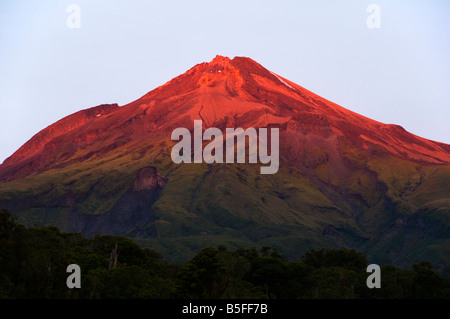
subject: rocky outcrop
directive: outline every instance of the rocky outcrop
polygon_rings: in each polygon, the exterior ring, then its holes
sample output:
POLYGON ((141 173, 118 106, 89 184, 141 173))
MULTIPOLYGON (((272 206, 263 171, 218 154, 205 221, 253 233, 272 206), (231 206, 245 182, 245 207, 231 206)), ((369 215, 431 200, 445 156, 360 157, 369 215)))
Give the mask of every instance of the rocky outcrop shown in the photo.
POLYGON ((144 167, 138 171, 137 175, 135 179, 132 184, 131 191, 138 192, 150 190, 161 189, 166 185, 167 181, 157 170, 155 167, 144 167))

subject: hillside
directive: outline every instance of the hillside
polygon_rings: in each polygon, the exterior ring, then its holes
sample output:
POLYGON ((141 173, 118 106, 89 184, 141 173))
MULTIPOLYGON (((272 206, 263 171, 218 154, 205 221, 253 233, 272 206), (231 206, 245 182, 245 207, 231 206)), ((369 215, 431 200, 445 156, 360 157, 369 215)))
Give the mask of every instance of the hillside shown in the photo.
POLYGON ((27 226, 55 226, 65 232, 81 232, 90 238, 96 234, 123 235, 134 239, 142 245, 161 252, 172 262, 185 262, 203 247, 223 245, 233 248, 257 245, 274 247, 291 259, 297 259, 310 249, 325 247, 352 247, 364 252, 372 263, 406 266, 418 261, 429 260, 443 273, 450 274, 450 195, 450 146, 413 135, 399 126, 377 122, 339 106, 268 70, 250 58, 238 57, 232 59, 218 56, 210 62, 198 64, 183 74, 126 105, 107 104, 79 111, 49 126, 34 136, 0 166, 0 206, 9 209, 27 226), (173 163, 171 151, 176 142, 171 139, 172 130, 185 127, 192 132, 195 120, 201 120, 203 129, 217 128, 223 132, 228 128, 279 128, 279 170, 274 174, 260 174, 261 163, 173 163))

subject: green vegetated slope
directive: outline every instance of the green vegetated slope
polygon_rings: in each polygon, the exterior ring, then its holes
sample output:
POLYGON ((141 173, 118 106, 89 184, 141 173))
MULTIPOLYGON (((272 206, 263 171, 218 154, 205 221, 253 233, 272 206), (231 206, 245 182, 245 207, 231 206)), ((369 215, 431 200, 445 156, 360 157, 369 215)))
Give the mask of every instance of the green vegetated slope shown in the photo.
MULTIPOLYGON (((270 246, 278 249, 289 258, 296 259, 310 249, 324 247, 354 247, 366 253, 371 262, 388 263, 403 266, 425 259, 432 261, 438 270, 447 274, 450 256, 447 246, 450 236, 449 184, 450 170, 449 166, 425 165, 385 156, 374 156, 368 160, 349 148, 340 161, 341 169, 336 169, 336 161, 312 161, 301 166, 290 165, 284 161, 276 175, 260 175, 260 164, 174 164, 170 157, 170 148, 162 139, 152 148, 137 148, 126 153, 115 152, 97 159, 52 170, 30 177, 0 184, 0 204, 14 212, 26 226, 54 225, 64 231, 82 231, 91 237, 98 233, 130 236, 143 246, 159 250, 170 262, 184 262, 205 246, 227 244, 231 247, 270 246), (155 167, 167 181, 154 202, 143 208, 143 214, 124 216, 117 222, 123 206, 116 205, 129 191, 139 170, 149 166, 155 167), (99 228, 89 229, 92 221, 100 224, 99 228)), ((313 153, 320 151, 311 149, 310 158, 317 158, 313 153)))

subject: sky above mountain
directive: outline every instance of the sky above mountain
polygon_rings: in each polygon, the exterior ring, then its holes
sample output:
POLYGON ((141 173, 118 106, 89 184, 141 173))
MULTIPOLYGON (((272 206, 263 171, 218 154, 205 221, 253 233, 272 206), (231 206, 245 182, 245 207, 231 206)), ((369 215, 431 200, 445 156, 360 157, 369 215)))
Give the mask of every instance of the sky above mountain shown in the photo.
POLYGON ((248 56, 280 75, 344 107, 381 122, 399 124, 411 133, 440 142, 450 143, 450 131, 448 127, 450 91, 450 43, 447 38, 450 33, 450 4, 446 1, 364 1, 229 1, 225 3, 210 1, 72 1, 4 1, 0 2, 0 114, 2 121, 0 128, 0 163, 39 131, 63 117, 82 109, 105 103, 127 104, 199 63, 210 60, 218 54, 231 57, 248 56), (379 7, 380 28, 368 28, 367 20, 374 12, 366 12, 371 3, 379 7), (67 23, 75 12, 68 9, 72 3, 80 9, 79 28, 67 23))

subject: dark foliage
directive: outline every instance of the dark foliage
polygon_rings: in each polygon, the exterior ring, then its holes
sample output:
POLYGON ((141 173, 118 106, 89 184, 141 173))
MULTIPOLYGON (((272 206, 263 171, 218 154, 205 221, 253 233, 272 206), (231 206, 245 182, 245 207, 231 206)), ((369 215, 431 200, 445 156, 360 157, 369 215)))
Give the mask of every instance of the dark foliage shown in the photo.
POLYGON ((290 261, 270 247, 230 250, 224 246, 204 248, 191 260, 182 265, 169 264, 155 251, 142 248, 130 239, 120 236, 96 236, 90 240, 77 233, 61 233, 56 227, 48 227, 28 229, 17 223, 15 217, 5 210, 0 210, 0 298, 92 299, 145 298, 159 299, 184 298, 328 298, 381 298, 385 299, 450 298, 450 279, 445 279, 427 262, 413 264, 411 270, 400 269, 390 265, 381 265, 381 289, 369 289, 366 285, 368 261, 365 255, 352 249, 343 248, 312 250, 308 252, 298 261, 290 261), (78 264, 81 270, 81 288, 68 288, 65 281, 69 275, 66 271, 68 264, 78 264), (111 251, 117 246, 118 255, 115 267, 110 266, 111 251))

